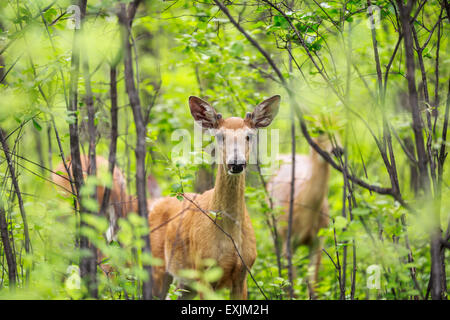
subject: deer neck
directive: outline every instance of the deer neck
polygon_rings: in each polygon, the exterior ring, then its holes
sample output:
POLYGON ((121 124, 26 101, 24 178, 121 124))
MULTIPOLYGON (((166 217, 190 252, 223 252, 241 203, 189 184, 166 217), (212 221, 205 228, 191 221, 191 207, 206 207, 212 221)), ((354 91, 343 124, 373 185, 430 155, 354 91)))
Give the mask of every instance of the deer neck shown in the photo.
POLYGON ((218 170, 214 190, 211 201, 211 210, 221 216, 216 222, 223 227, 225 231, 228 231, 240 229, 245 213, 245 200, 244 196, 245 186, 245 173, 238 175, 233 175, 227 174, 225 166, 221 164, 218 166, 218 170))
POLYGON ((317 169, 329 168, 327 161, 317 152, 316 152, 314 148, 311 147, 309 157, 311 158, 312 162, 317 169))

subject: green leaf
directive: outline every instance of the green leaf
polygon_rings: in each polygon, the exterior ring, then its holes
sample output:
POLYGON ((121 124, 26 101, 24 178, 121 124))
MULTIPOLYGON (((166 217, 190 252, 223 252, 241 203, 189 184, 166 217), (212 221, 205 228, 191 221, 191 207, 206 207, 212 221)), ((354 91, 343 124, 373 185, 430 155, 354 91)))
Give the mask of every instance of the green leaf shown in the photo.
POLYGON ((334 224, 335 228, 340 230, 345 228, 347 225, 347 219, 341 216, 336 216, 334 224))
POLYGON ((283 29, 288 29, 289 27, 289 22, 282 16, 274 16, 273 18, 274 22, 274 26, 275 26, 279 27, 283 29))
POLYGON ((242 43, 240 42, 235 42, 231 47, 230 54, 235 57, 237 57, 241 55, 244 51, 244 47, 242 43))
POLYGON ((368 208, 361 207, 357 207, 353 209, 352 212, 353 215, 364 216, 370 214, 371 210, 368 208))
POLYGON ((204 272, 203 277, 207 282, 214 282, 218 280, 222 277, 223 273, 223 272, 222 268, 218 267, 214 267, 209 269, 204 272))
POLYGON ((41 125, 37 122, 35 118, 33 118, 32 121, 35 128, 39 131, 43 130, 42 129, 41 125))
POLYGON ((179 276, 184 278, 191 279, 195 279, 199 277, 200 276, 200 272, 198 270, 188 269, 181 269, 183 270, 179 270, 179 276))

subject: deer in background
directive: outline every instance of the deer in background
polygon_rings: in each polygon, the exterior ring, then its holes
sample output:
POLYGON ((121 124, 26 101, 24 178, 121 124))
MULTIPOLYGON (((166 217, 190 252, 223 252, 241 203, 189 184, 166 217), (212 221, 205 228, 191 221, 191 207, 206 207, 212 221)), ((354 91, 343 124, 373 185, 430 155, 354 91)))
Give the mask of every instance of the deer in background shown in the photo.
MULTIPOLYGON (((112 184, 108 207, 106 212, 110 225, 106 233, 105 237, 108 242, 116 240, 118 229, 118 220, 125 217, 131 212, 137 212, 137 198, 127 194, 127 186, 125 177, 120 169, 116 166, 114 167, 112 184)), ((52 181, 61 188, 65 197, 71 195, 71 184, 63 162, 60 162, 52 174, 52 181), (64 174, 57 174, 60 172, 64 172, 64 174)), ((147 183, 150 199, 161 197, 161 191, 155 178, 150 173, 147 178, 147 183)), ((107 173, 109 165, 108 160, 100 156, 96 156, 96 161, 98 177, 100 173, 107 173)), ((82 169, 85 180, 86 179, 90 161, 88 156, 82 154, 81 159, 82 169)), ((97 191, 99 208, 101 207, 105 191, 105 185, 97 185, 97 191)), ((70 157, 66 162, 67 167, 71 172, 71 177, 73 174, 70 157)))
MULTIPOLYGON (((137 198, 127 194, 127 186, 125 177, 119 168, 115 166, 113 172, 113 178, 108 206, 106 212, 107 217, 109 221, 109 226, 106 232, 105 238, 107 242, 117 241, 117 234, 119 230, 118 223, 119 219, 124 218, 130 213, 138 211, 138 205, 137 198)), ((72 193, 72 187, 64 163, 60 162, 52 174, 52 180, 62 190, 62 194, 67 197, 72 193), (64 174, 59 173, 64 171, 64 174)), ((150 202, 161 195, 161 190, 156 180, 150 173, 147 177, 147 185, 150 198, 147 200, 150 202)), ((109 277, 117 270, 110 265, 101 263, 105 257, 100 250, 97 250, 97 263, 106 276, 109 277)), ((97 176, 101 173, 107 173, 109 166, 109 161, 100 156, 96 156, 97 176)), ((86 179, 90 162, 89 157, 85 155, 81 155, 81 162, 84 179, 86 179)), ((106 186, 98 184, 97 189, 98 202, 99 208, 101 208, 106 186)), ((66 162, 67 167, 71 172, 70 176, 74 177, 70 158, 66 162)))
MULTIPOLYGON (((116 239, 118 227, 117 223, 119 218, 124 217, 131 211, 137 212, 137 201, 127 194, 126 189, 126 180, 123 174, 119 168, 115 166, 113 173, 113 178, 110 196, 110 205, 107 210, 107 215, 110 225, 105 236, 108 242, 116 239)), ((52 173, 52 179, 54 183, 62 188, 64 196, 68 196, 71 191, 71 184, 63 162, 60 162, 54 172, 64 172, 64 174, 60 174, 52 173)), ((100 156, 96 157, 97 172, 107 172, 109 161, 100 156)), ((81 155, 81 162, 84 179, 86 179, 90 161, 88 155, 81 155)), ((97 187, 98 202, 100 207, 102 203, 105 189, 105 186, 99 185, 97 187)), ((73 178, 73 172, 70 158, 66 160, 67 168, 71 171, 71 175, 73 178)))
MULTIPOLYGON (((173 197, 163 198, 152 203, 149 209, 149 219, 152 254, 163 261, 162 266, 153 266, 153 295, 164 299, 174 277, 180 279, 182 284, 189 288, 189 280, 180 278, 179 271, 183 269, 203 270, 203 259, 214 259, 223 272, 222 277, 213 285, 213 289, 230 288, 231 299, 247 299, 247 268, 251 268, 256 258, 256 246, 254 232, 251 221, 246 209, 244 194, 245 188, 245 171, 249 158, 249 152, 256 139, 257 128, 269 126, 279 110, 280 96, 274 96, 257 105, 252 113, 247 113, 245 119, 234 117, 224 119, 211 105, 199 98, 191 96, 188 101, 193 119, 205 129, 214 129, 215 133, 219 161, 214 188, 201 194, 185 194, 183 202, 173 197), (216 220, 207 216, 213 211, 221 218, 216 220), (225 232, 231 236, 234 242, 227 236, 225 232)), ((182 298, 194 297, 196 293, 192 290, 184 293, 182 298)))
MULTIPOLYGON (((328 186, 330 171, 329 165, 311 146, 309 155, 295 155, 295 188, 291 240, 291 247, 293 252, 301 245, 308 245, 310 265, 308 269, 314 268, 313 274, 308 276, 308 288, 311 299, 316 297, 314 288, 317 281, 321 258, 322 239, 318 237, 318 231, 329 224, 328 186)), ((287 243, 289 205, 292 176, 292 155, 280 155, 278 159, 284 162, 268 182, 267 187, 268 192, 272 199, 274 207, 278 206, 282 208, 285 213, 278 218, 278 229, 283 245, 287 243)), ((341 152, 339 147, 334 147, 327 135, 323 134, 313 140, 321 149, 330 153, 341 152)))

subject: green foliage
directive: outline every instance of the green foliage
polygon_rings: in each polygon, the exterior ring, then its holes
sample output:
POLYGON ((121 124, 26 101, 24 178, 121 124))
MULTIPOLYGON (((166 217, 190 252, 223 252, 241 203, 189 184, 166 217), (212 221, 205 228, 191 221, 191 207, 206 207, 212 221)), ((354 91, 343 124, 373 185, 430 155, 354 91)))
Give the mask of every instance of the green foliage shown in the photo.
MULTIPOLYGON (((317 293, 319 299, 340 299, 338 260, 342 271, 344 249, 347 255, 345 297, 350 299, 352 276, 356 269, 354 299, 408 299, 426 292, 431 267, 429 234, 434 207, 415 197, 410 159, 403 151, 405 142, 412 139, 410 109, 401 101, 406 91, 404 54, 394 56, 383 107, 376 96, 378 86, 371 32, 367 25, 367 1, 330 2, 300 1, 283 16, 264 2, 253 0, 227 6, 243 27, 273 58, 301 105, 303 116, 313 137, 324 133, 340 135, 352 174, 375 186, 390 186, 391 182, 372 135, 381 137, 383 117, 387 118, 395 132, 393 145, 401 193, 411 207, 421 209, 413 214, 390 196, 377 194, 352 184, 354 200, 350 212, 347 199, 343 216, 343 174, 332 169, 329 186, 330 224, 318 232, 324 243, 317 293), (379 289, 367 288, 368 267, 377 264, 382 269, 379 289), (416 270, 420 292, 411 278, 411 268, 416 270), (321 71, 316 68, 309 55, 314 58, 321 71), (356 266, 352 262, 354 249, 356 253, 356 266), (325 81, 321 72, 326 72, 329 81, 325 81), (415 261, 407 262, 411 252, 415 261), (347 108, 336 92, 344 98, 347 108)), ((6 74, 0 85, 0 126, 6 132, 23 194, 32 246, 31 254, 24 253, 24 225, 2 150, 0 154, 1 199, 5 206, 9 235, 14 245, 19 274, 15 290, 11 292, 6 263, 1 263, 0 299, 84 299, 88 291, 78 277, 79 258, 90 254, 77 249, 79 231, 100 250, 102 259, 97 271, 100 299, 140 299, 140 282, 149 277, 143 266, 161 266, 161 260, 142 252, 145 237, 149 234, 145 219, 133 213, 119 221, 118 241, 107 245, 104 235, 109 226, 108 218, 96 215, 100 207, 93 195, 97 186, 111 186, 111 176, 103 171, 96 178, 88 177, 82 190, 84 207, 95 214, 82 214, 86 227, 80 228, 80 214, 73 209, 74 199, 51 182, 50 172, 36 165, 55 170, 63 152, 66 159, 70 152, 69 125, 78 121, 82 152, 88 153, 88 141, 85 79, 81 67, 78 79, 78 112, 68 112, 74 30, 68 27, 68 15, 63 15, 71 1, 28 0, 19 2, 3 1, 0 5, 0 79, 6 74)), ((194 128, 187 97, 194 94, 207 100, 224 116, 243 116, 265 98, 275 94, 282 94, 282 107, 271 127, 280 130, 279 151, 283 154, 290 153, 290 115, 288 96, 265 59, 210 1, 198 2, 184 1, 143 1, 132 27, 135 76, 143 110, 152 105, 147 128, 147 171, 156 178, 164 196, 175 196, 181 201, 185 192, 193 192, 199 167, 193 159, 208 157, 206 153, 189 150, 190 162, 180 161, 172 152, 178 142, 172 135, 182 128, 193 138, 194 128)), ((96 149, 98 155, 109 156, 110 116, 109 72, 111 64, 118 62, 119 137, 116 162, 127 178, 127 193, 135 195, 135 156, 136 130, 125 87, 120 31, 112 9, 118 1, 88 1, 88 15, 80 33, 83 60, 88 58, 98 134, 96 149)), ((287 213, 280 207, 271 208, 257 171, 250 168, 245 192, 247 207, 255 230, 258 256, 248 278, 249 299, 264 299, 261 289, 269 299, 287 299, 288 278, 286 257, 282 254, 279 269, 270 221, 287 213)), ((440 149, 449 66, 448 55, 448 23, 441 28, 439 80, 435 83, 437 37, 435 31, 423 53, 431 98, 437 86, 440 97, 438 106, 422 103, 424 124, 428 112, 438 111, 432 150, 440 149)), ((382 71, 389 62, 398 38, 396 12, 389 1, 372 1, 380 10, 381 21, 376 33, 382 71)), ((192 286, 208 299, 227 299, 229 291, 211 289, 223 272, 214 261, 205 261, 204 269, 182 271, 192 286)), ((304 245, 293 254, 296 271, 293 287, 297 299, 308 299, 307 281, 310 259, 308 250, 304 245)), ((441 10, 439 2, 430 0, 416 22, 420 44, 425 43, 429 34, 423 26, 432 27, 441 10)), ((449 173, 445 165, 440 210, 441 229, 446 230, 450 212, 449 173)), ((310 150, 296 123, 296 152, 306 154, 310 150)), ((182 292, 177 283, 170 286, 169 299, 178 299, 182 292)), ((220 213, 210 212, 212 219, 221 219, 220 213)), ((4 247, 0 245, 0 255, 3 259, 4 247)))

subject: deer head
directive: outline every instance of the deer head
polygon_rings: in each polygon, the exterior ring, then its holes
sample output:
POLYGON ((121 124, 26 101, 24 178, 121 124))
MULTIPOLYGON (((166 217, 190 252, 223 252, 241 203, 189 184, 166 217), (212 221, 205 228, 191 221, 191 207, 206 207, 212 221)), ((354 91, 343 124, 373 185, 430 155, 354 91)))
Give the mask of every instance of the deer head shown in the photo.
POLYGON ((278 113, 280 102, 280 96, 277 95, 265 100, 256 106, 253 112, 248 112, 244 119, 239 117, 232 117, 223 119, 221 114, 216 112, 214 108, 207 102, 197 97, 193 96, 189 97, 189 104, 191 113, 196 122, 200 124, 204 129, 211 129, 217 140, 219 159, 226 168, 226 172, 231 175, 238 175, 242 173, 248 164, 249 154, 253 144, 256 143, 256 137, 257 129, 269 126, 272 121, 278 113))

